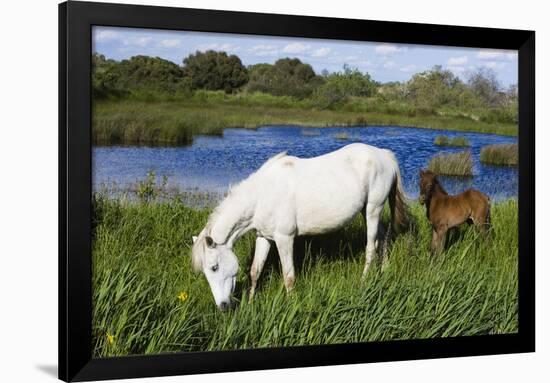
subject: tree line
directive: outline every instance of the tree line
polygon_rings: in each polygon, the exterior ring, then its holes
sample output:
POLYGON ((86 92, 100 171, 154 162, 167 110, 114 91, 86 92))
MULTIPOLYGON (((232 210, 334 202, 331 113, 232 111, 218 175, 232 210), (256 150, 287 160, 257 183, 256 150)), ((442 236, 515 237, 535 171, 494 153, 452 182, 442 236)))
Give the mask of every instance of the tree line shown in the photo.
POLYGON ((221 51, 210 50, 203 52, 197 51, 183 59, 181 65, 158 57, 135 56, 125 60, 115 61, 95 52, 92 57, 92 82, 93 96, 97 99, 122 96, 141 91, 162 92, 189 94, 197 90, 223 91, 229 94, 240 92, 260 92, 278 96, 288 96, 300 99, 312 99, 318 108, 334 108, 356 97, 375 98, 388 102, 395 101, 414 105, 417 109, 431 111, 444 107, 464 109, 480 108, 493 109, 494 122, 515 122, 517 118, 517 86, 512 86, 504 90, 494 71, 486 68, 480 68, 470 73, 464 81, 450 71, 438 66, 413 75, 408 81, 400 82, 380 83, 372 79, 371 75, 345 65, 341 71, 316 73, 310 65, 296 58, 282 58, 271 64, 265 63, 245 66, 238 56, 221 51))

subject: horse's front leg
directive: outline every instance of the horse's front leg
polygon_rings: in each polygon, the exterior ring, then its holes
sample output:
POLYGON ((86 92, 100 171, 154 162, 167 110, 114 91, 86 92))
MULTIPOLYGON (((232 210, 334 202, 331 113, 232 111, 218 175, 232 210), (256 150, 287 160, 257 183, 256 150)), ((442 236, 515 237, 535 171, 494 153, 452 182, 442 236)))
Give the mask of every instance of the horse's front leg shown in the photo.
POLYGON ((445 227, 434 227, 433 230, 431 247, 431 251, 432 255, 436 255, 440 254, 443 250, 444 248, 447 230, 447 228, 445 227))
POLYGON ((249 302, 252 301, 255 291, 256 285, 263 268, 269 252, 271 244, 268 240, 262 237, 256 237, 255 252, 253 260, 250 271, 251 283, 251 288, 249 294, 249 302))
POLYGON ((293 289, 295 280, 295 273, 293 259, 293 247, 294 237, 287 235, 278 235, 274 237, 281 262, 283 276, 285 285, 287 292, 289 292, 293 289))
POLYGON ((367 238, 366 251, 366 261, 362 276, 363 279, 366 275, 373 258, 376 253, 377 239, 378 228, 380 216, 383 206, 368 203, 366 207, 367 238))

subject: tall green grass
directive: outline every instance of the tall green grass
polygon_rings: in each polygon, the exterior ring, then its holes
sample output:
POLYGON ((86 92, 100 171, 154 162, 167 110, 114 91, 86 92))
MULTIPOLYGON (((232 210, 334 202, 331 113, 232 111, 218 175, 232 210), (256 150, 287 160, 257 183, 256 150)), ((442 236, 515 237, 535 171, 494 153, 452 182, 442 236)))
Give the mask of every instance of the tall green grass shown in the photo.
POLYGON ((517 276, 518 238, 517 201, 511 200, 492 206, 493 233, 484 239, 471 227, 463 227, 452 237, 445 253, 434 259, 429 254, 431 231, 422 206, 413 203, 411 210, 416 222, 416 230, 400 235, 389 249, 390 262, 383 272, 379 264, 373 264, 364 283, 360 279, 364 261, 365 230, 361 217, 357 218, 339 232, 324 236, 297 240, 295 246, 297 281, 294 291, 288 295, 284 290, 276 253, 272 252, 262 275, 254 301, 248 304, 247 295, 249 284, 247 273, 253 255, 254 237, 251 232, 238 241, 235 251, 240 260, 235 309, 222 313, 216 308, 206 278, 191 271, 189 255, 192 235, 196 235, 206 222, 209 211, 189 208, 176 201, 140 202, 97 196, 94 201, 93 234, 93 356, 100 357, 182 351, 196 351, 325 344, 400 339, 412 339, 516 332, 518 328, 517 276))
POLYGON ((495 144, 486 146, 481 149, 480 157, 480 161, 487 164, 505 166, 517 166, 519 157, 518 146, 517 144, 495 144))
POLYGON ((186 96, 168 96, 161 94, 148 93, 141 96, 135 95, 131 97, 93 102, 92 129, 92 139, 94 144, 105 145, 114 144, 183 145, 192 143, 193 137, 199 134, 222 134, 224 128, 234 127, 245 128, 255 128, 265 125, 296 125, 322 127, 329 126, 366 126, 370 125, 393 126, 404 126, 517 135, 517 125, 488 123, 449 113, 441 114, 434 111, 425 111, 410 105, 392 102, 383 103, 376 99, 354 98, 336 108, 330 109, 319 109, 310 99, 300 100, 285 96, 273 96, 260 93, 228 95, 222 92, 199 91, 186 96))
POLYGON ((433 157, 431 159, 428 165, 428 169, 438 174, 454 176, 473 176, 473 159, 470 151, 462 151, 455 153, 439 153, 433 157))

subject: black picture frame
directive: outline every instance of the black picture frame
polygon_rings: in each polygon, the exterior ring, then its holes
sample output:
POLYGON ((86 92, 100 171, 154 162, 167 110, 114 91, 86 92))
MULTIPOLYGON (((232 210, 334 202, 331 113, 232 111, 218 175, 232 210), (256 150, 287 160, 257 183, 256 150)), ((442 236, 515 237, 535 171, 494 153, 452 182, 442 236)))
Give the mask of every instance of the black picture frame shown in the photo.
POLYGON ((535 348, 535 102, 535 31, 530 31, 329 18, 145 6, 71 1, 59 4, 59 378, 66 381, 78 381, 267 369, 482 355, 533 352, 535 348), (302 37, 484 48, 513 49, 519 53, 519 238, 519 325, 517 334, 511 334, 297 347, 210 352, 181 353, 92 359, 91 215, 91 31, 93 25, 302 37))

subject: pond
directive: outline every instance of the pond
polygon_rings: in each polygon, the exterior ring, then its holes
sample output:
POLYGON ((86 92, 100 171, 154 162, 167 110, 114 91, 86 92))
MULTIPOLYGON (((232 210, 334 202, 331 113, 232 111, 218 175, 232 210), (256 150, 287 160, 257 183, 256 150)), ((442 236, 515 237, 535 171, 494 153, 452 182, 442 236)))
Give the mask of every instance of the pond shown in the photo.
POLYGON ((137 181, 145 178, 148 172, 154 171, 157 177, 167 176, 169 185, 174 189, 219 194, 226 192, 229 186, 245 178, 257 169, 270 157, 284 150, 297 157, 312 157, 330 152, 353 142, 361 142, 371 145, 392 150, 398 158, 405 190, 410 198, 418 197, 418 174, 420 169, 426 167, 431 157, 440 152, 457 152, 465 148, 442 147, 434 145, 436 135, 464 136, 469 140, 474 161, 474 176, 469 178, 455 177, 441 177, 442 182, 449 193, 458 193, 469 187, 474 187, 490 195, 493 199, 498 200, 517 196, 518 182, 518 168, 489 166, 479 163, 480 148, 488 144, 516 143, 518 138, 491 134, 399 127, 349 127, 305 128, 297 126, 267 126, 256 129, 225 129, 223 137, 211 136, 197 136, 191 146, 179 147, 129 147, 113 146, 93 148, 93 191, 115 184, 118 190, 130 189, 137 181))

